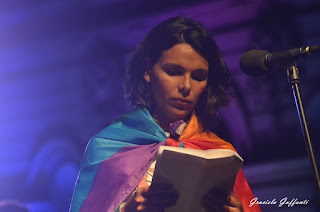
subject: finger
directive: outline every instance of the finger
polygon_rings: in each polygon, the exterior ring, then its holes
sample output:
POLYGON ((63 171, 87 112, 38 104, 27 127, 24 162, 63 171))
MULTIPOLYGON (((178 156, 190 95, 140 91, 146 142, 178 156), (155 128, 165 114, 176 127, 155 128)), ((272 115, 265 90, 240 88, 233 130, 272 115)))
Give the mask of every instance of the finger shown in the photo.
POLYGON ((161 200, 162 199, 175 199, 175 200, 179 197, 179 193, 175 190, 171 184, 159 184, 153 186, 151 185, 148 189, 141 193, 142 196, 146 198, 157 198, 161 200))
POLYGON ((166 208, 173 206, 177 203, 176 202, 175 200, 168 200, 160 201, 156 199, 143 199, 143 201, 135 203, 135 208, 139 211, 149 211, 147 212, 156 211, 162 211, 166 208))
POLYGON ((148 192, 143 194, 145 201, 143 204, 149 207, 164 208, 170 207, 176 204, 177 201, 179 197, 179 195, 177 192, 173 191, 166 191, 160 190, 151 191, 149 190, 148 192))
POLYGON ((241 208, 238 208, 226 205, 224 205, 223 208, 224 210, 222 211, 227 212, 243 212, 245 211, 241 208))
POLYGON ((225 211, 238 212, 243 212, 244 210, 242 206, 242 203, 236 198, 230 195, 229 195, 227 199, 228 199, 228 205, 224 205, 224 207, 225 211))
POLYGON ((170 200, 158 201, 146 200, 146 202, 144 204, 147 208, 154 209, 154 208, 163 209, 173 206, 177 203, 176 202, 175 200, 170 200))
POLYGON ((165 208, 153 208, 147 207, 144 205, 140 205, 133 211, 138 211, 153 212, 164 212, 165 210, 165 208))
POLYGON ((224 192, 226 191, 223 191, 216 189, 212 189, 205 195, 207 195, 211 198, 221 202, 224 203, 225 203, 228 196, 228 193, 224 192))
POLYGON ((175 204, 179 196, 179 194, 174 192, 175 193, 161 192, 159 193, 153 193, 149 194, 146 196, 145 197, 147 203, 151 203, 156 205, 169 204, 175 204))
POLYGON ((223 211, 223 205, 225 205, 225 201, 223 204, 222 202, 212 198, 207 195, 205 195, 201 202, 201 205, 208 211, 223 211))
POLYGON ((150 186, 145 186, 147 187, 140 187, 134 192, 137 194, 142 195, 147 193, 149 189, 150 186))
POLYGON ((227 195, 219 193, 209 193, 209 192, 202 198, 205 200, 210 202, 212 201, 217 202, 221 205, 223 205, 227 204, 227 195))
POLYGON ((220 212, 224 212, 223 207, 222 209, 222 205, 219 206, 214 204, 203 201, 202 200, 201 205, 202 207, 206 209, 207 212, 213 212, 211 211, 220 212))
POLYGON ((236 198, 230 195, 229 195, 227 199, 228 205, 235 207, 239 207, 238 208, 242 207, 242 205, 240 201, 236 198))
POLYGON ((145 203, 144 201, 144 206, 146 207, 146 211, 161 211, 165 209, 173 206, 176 205, 177 199, 165 199, 161 200, 157 199, 146 199, 145 203))
POLYGON ((162 191, 158 192, 149 192, 142 195, 146 198, 152 198, 169 199, 176 199, 180 196, 179 195, 177 192, 169 191, 162 191))
POLYGON ((165 208, 153 208, 147 207, 142 211, 149 212, 164 212, 165 210, 165 208))
POLYGON ((172 184, 166 184, 155 183, 151 184, 148 190, 151 191, 176 191, 173 186, 172 184))
POLYGON ((140 203, 140 209, 143 211, 163 211, 163 209, 170 207, 176 204, 179 194, 173 187, 172 184, 151 184, 151 186, 146 187, 142 187, 137 190, 141 198, 138 199, 140 203))

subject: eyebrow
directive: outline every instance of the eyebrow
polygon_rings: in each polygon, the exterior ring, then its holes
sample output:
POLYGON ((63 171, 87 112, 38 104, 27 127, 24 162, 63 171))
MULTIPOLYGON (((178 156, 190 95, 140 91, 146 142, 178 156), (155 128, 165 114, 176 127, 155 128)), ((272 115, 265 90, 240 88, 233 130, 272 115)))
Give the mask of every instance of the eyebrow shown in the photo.
MULTIPOLYGON (((172 68, 172 67, 177 68, 182 70, 186 70, 184 67, 177 64, 171 63, 166 63, 162 65, 164 66, 162 67, 167 68, 165 67, 172 68)), ((209 70, 200 68, 193 71, 197 72, 201 71, 208 72, 209 72, 209 70)))

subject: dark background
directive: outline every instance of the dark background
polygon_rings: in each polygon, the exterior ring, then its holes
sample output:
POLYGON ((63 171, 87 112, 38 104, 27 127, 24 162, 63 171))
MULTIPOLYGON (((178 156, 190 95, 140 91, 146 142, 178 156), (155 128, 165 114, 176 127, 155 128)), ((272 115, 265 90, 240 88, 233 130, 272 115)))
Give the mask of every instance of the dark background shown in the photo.
MULTIPOLYGON (((239 58, 245 51, 253 49, 264 49, 272 52, 311 45, 320 45, 320 2, 316 0, 265 0, 201 0, 165 0, 159 1, 137 0, 120 0, 64 1, 60 0, 42 1, 26 1, 12 0, 0 3, 0 200, 14 199, 26 204, 33 212, 60 212, 67 211, 83 152, 89 139, 110 123, 116 116, 130 110, 124 103, 121 80, 128 54, 151 28, 163 20, 181 13, 197 20, 205 25, 219 45, 226 63, 231 70, 235 100, 231 106, 223 110, 218 134, 233 144, 245 160, 244 171, 255 194, 260 200, 288 198, 309 199, 308 205, 291 207, 264 206, 264 211, 316 211, 317 198, 291 89, 285 71, 278 71, 259 78, 246 77, 239 69, 239 58)), ((301 76, 301 93, 315 151, 319 157, 320 136, 320 87, 318 82, 320 78, 320 54, 297 61, 301 76)))

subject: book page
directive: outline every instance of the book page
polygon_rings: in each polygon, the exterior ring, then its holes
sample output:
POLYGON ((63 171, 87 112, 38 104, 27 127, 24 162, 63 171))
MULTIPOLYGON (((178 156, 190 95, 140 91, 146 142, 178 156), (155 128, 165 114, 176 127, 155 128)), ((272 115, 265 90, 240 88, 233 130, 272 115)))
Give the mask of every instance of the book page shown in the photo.
POLYGON ((157 161, 156 168, 153 178, 153 183, 161 182, 162 183, 171 183, 179 193, 179 198, 176 205, 165 210, 169 212, 174 211, 195 212, 193 211, 205 212, 205 209, 201 205, 201 199, 207 192, 213 188, 217 188, 230 193, 232 192, 236 176, 242 165, 242 158, 234 152, 230 150, 224 151, 226 149, 211 149, 219 151, 203 150, 196 150, 196 156, 190 154, 195 152, 193 151, 187 151, 189 154, 183 154, 181 150, 194 150, 192 149, 186 149, 178 147, 169 147, 164 146, 159 153, 157 161), (205 156, 213 159, 207 159, 200 156, 199 155, 205 156), (211 152, 210 155, 207 151, 211 152))

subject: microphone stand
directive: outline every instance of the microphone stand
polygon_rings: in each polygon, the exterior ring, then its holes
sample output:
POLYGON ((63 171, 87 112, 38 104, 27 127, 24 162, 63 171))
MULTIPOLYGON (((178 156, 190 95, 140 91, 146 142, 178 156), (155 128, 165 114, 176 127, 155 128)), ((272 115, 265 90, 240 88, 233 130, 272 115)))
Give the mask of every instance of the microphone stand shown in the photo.
POLYGON ((295 100, 296 107, 299 117, 300 123, 306 146, 308 155, 311 163, 313 176, 316 184, 316 188, 318 193, 318 197, 320 198, 320 180, 316 162, 312 145, 310 138, 306 120, 304 112, 300 95, 299 87, 300 79, 298 70, 296 66, 292 65, 291 67, 287 68, 287 70, 288 80, 291 85, 293 91, 293 95, 295 100))

